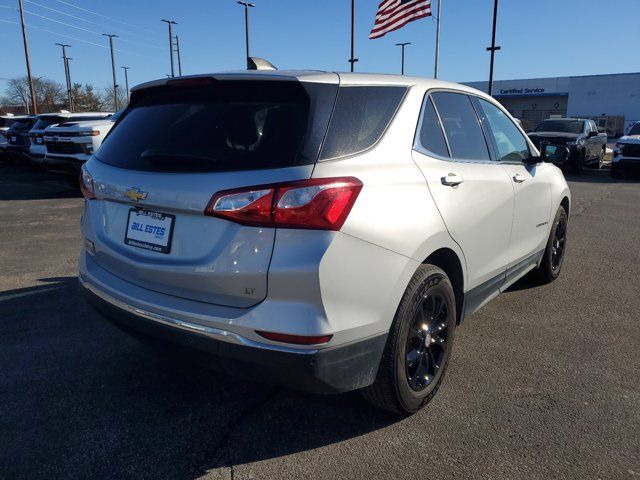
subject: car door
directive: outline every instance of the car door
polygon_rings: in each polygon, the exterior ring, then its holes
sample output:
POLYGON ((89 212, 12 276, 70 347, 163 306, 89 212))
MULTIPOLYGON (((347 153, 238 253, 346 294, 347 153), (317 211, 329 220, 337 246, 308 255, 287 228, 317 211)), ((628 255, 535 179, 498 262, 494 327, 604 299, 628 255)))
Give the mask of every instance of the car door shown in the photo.
POLYGON ((467 272, 467 312, 471 313, 497 293, 505 278, 508 259, 508 247, 513 216, 513 187, 505 171, 499 163, 492 161, 475 109, 468 95, 449 91, 434 91, 425 97, 417 133, 415 138, 414 159, 426 179, 432 196, 451 236, 461 248, 465 257, 467 272))
POLYGON ((487 100, 478 98, 476 102, 484 125, 492 141, 496 160, 507 173, 514 190, 514 214, 509 246, 509 256, 506 286, 536 265, 541 257, 547 241, 551 211, 551 185, 548 173, 550 165, 540 162, 532 164, 533 154, 525 136, 506 113, 497 105, 487 100))

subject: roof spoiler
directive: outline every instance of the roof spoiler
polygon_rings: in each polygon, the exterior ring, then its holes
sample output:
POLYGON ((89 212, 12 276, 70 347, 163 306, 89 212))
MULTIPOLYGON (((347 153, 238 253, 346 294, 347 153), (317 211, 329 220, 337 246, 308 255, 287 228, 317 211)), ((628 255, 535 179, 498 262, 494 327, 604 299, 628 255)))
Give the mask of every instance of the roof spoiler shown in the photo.
POLYGON ((247 70, 278 70, 273 64, 266 60, 262 58, 256 57, 247 57, 247 70))

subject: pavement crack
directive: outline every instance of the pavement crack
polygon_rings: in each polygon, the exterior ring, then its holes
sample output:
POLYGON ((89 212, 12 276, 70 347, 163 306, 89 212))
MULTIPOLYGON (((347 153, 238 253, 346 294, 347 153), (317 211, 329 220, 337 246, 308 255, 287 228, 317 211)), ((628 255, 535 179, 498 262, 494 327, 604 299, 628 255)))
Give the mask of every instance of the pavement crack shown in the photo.
POLYGON ((587 210, 588 210, 596 204, 604 202, 606 199, 610 198, 612 194, 612 190, 611 186, 605 186, 603 190, 602 195, 588 200, 577 202, 578 204, 573 207, 571 212, 571 216, 583 216, 587 210))
POLYGON ((229 468, 232 480, 235 474, 234 467, 231 460, 231 451, 228 447, 227 443, 233 434, 246 422, 262 408, 274 399, 282 390, 277 387, 273 387, 267 391, 267 393, 241 411, 235 419, 227 425, 221 438, 211 446, 210 451, 216 452, 216 455, 204 465, 199 468, 200 474, 214 468, 229 468))

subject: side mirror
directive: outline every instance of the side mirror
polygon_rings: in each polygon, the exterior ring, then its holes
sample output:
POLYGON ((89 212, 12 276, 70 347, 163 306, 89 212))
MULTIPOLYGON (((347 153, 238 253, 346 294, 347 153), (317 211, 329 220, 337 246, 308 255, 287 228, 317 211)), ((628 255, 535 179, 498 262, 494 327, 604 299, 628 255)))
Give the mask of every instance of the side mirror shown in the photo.
POLYGON ((541 143, 541 157, 544 162, 551 163, 561 165, 565 163, 568 159, 570 155, 570 151, 567 147, 561 146, 552 145, 547 143, 541 143))
POLYGON ((588 138, 590 138, 594 137, 598 135, 598 132, 590 131, 588 134, 588 138))

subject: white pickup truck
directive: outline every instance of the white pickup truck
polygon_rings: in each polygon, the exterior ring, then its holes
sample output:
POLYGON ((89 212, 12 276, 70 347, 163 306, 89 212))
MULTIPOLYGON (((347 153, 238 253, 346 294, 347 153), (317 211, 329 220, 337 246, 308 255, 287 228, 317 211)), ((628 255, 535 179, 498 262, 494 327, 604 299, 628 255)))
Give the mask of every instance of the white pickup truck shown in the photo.
POLYGON ((100 146, 102 142, 117 120, 119 112, 104 119, 87 121, 72 121, 61 123, 47 127, 44 134, 44 140, 46 147, 46 154, 44 160, 44 166, 48 172, 62 174, 72 179, 75 184, 82 166, 100 146))

